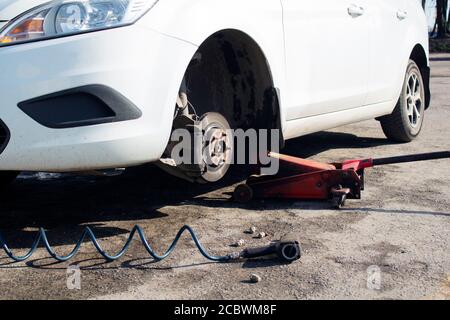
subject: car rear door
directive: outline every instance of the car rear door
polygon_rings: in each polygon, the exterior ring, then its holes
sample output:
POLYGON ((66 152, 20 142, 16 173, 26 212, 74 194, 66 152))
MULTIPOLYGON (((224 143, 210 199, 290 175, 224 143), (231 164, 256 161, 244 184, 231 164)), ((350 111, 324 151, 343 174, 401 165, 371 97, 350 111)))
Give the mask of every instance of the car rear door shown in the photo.
POLYGON ((402 83, 405 71, 402 67, 406 65, 405 56, 407 56, 406 49, 406 35, 408 19, 407 5, 406 0, 370 0, 370 53, 369 90, 367 100, 367 104, 373 104, 385 102, 398 99, 398 91, 402 83))
POLYGON ((366 14, 368 0, 324 0, 320 1, 304 0, 282 0, 284 16, 286 63, 288 86, 287 92, 283 93, 288 102, 287 109, 287 120, 291 120, 358 107, 364 105, 367 94, 369 58, 369 26, 366 14))

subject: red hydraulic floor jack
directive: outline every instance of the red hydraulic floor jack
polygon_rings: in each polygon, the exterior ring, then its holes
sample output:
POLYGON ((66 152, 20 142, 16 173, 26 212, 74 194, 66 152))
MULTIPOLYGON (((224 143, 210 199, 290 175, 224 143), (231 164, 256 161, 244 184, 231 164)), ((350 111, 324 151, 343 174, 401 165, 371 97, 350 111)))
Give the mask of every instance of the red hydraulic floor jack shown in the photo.
POLYGON ((280 173, 273 176, 251 176, 245 184, 240 185, 234 190, 234 200, 245 204, 255 198, 274 198, 308 200, 331 200, 336 208, 343 208, 347 199, 361 199, 361 193, 364 189, 364 173, 365 169, 377 166, 442 159, 450 158, 450 151, 430 153, 387 158, 358 160, 348 160, 341 163, 326 164, 314 161, 273 153, 269 156, 280 160, 280 173))

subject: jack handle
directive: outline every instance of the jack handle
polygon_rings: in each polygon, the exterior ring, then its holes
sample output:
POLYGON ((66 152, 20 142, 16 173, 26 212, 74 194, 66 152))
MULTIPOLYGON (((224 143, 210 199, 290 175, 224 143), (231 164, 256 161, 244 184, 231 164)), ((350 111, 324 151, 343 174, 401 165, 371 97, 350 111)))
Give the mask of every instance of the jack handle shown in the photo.
POLYGON ((403 156, 392 157, 386 158, 372 159, 372 166, 380 166, 394 164, 406 163, 426 161, 444 159, 450 159, 450 151, 446 151, 442 152, 439 152, 419 154, 403 156))

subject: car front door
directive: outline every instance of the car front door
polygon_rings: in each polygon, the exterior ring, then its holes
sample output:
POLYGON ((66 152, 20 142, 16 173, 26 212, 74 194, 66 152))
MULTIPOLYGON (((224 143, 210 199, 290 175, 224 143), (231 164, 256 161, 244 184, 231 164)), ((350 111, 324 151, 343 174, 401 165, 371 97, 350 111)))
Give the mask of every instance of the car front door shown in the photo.
POLYGON ((320 1, 306 0, 281 0, 284 12, 285 44, 288 92, 283 93, 287 101, 286 120, 292 120, 359 107, 364 105, 367 95, 369 56, 369 26, 366 14, 367 10, 367 0, 324 0, 320 1))

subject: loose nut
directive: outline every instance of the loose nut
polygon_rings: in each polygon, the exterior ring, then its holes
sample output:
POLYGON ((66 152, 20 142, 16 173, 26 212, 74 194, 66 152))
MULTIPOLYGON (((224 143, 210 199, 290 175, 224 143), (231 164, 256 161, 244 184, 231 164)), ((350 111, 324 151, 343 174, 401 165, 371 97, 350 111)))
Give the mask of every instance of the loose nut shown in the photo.
POLYGON ((250 234, 255 234, 257 232, 257 228, 254 226, 250 227, 245 233, 250 234))
POLYGON ((245 240, 241 239, 238 241, 234 244, 233 243, 233 247, 243 247, 245 244, 245 240))
POLYGON ((258 283, 262 281, 262 278, 258 275, 256 274, 252 274, 250 277, 250 282, 253 283, 258 283))
POLYGON ((263 238, 267 237, 267 234, 263 232, 261 232, 258 234, 258 238, 260 239, 264 239, 263 238))

